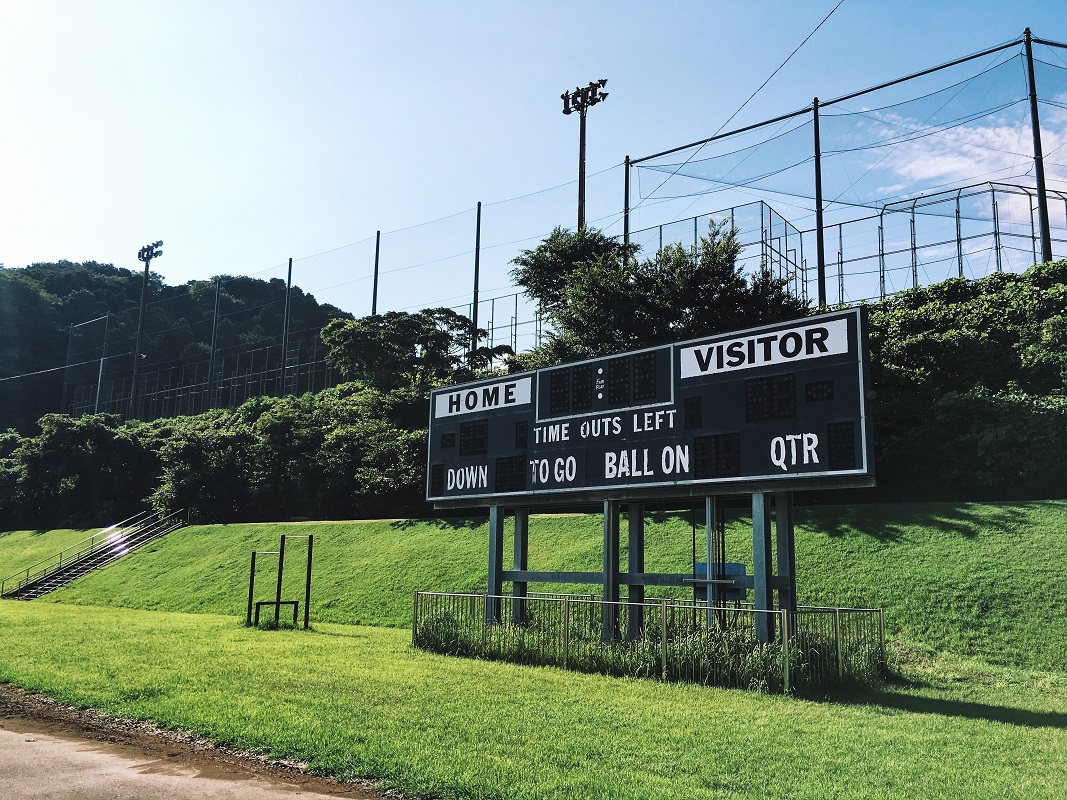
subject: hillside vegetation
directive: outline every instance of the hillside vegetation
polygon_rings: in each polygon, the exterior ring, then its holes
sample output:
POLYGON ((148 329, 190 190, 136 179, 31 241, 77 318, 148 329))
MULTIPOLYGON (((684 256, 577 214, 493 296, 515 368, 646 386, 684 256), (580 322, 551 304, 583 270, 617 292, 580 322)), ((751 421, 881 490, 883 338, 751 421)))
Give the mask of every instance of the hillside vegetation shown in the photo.
MULTIPOLYGON (((312 395, 254 398, 239 407, 146 423, 105 415, 41 417, 39 434, 0 433, 0 529, 62 527, 107 523, 146 508, 189 513, 198 522, 250 522, 297 518, 342 519, 430 515, 424 496, 428 390, 500 372, 502 350, 483 347, 465 318, 445 308, 391 313, 355 320, 335 319, 322 330, 327 361, 351 382, 312 395)), ((869 307, 876 488, 835 493, 834 502, 1023 500, 1067 497, 1067 473, 1060 464, 1067 447, 1067 261, 1037 265, 1021 275, 997 273, 975 281, 956 279, 907 291, 869 307)), ((740 275, 732 234, 715 227, 696 252, 673 249, 619 271, 611 266, 619 248, 602 234, 559 232, 516 261, 525 291, 550 310, 557 329, 542 347, 507 360, 508 370, 719 332, 718 325, 749 325, 807 314, 780 284, 740 275), (634 292, 652 292, 639 316, 662 318, 662 327, 623 325, 617 314, 634 292), (581 297, 587 301, 581 322, 570 315, 581 297), (690 304, 667 315, 662 303, 681 304, 688 295, 690 304), (723 291, 686 292, 685 287, 705 284, 723 291), (595 333, 617 328, 621 339, 595 333)))
POLYGON ((99 529, 58 529, 47 531, 42 530, 28 531, 0 531, 0 579, 4 579, 20 570, 24 570, 92 536, 99 529))
MULTIPOLYGON (((1067 529, 1067 501, 1016 504, 922 504, 798 509, 796 554, 800 603, 884 608, 888 636, 898 651, 919 654, 943 651, 1004 665, 1067 671, 1067 574, 1063 569, 1063 531, 1067 529)), ((405 627, 410 625, 413 590, 485 591, 487 526, 485 519, 257 524, 187 527, 47 597, 50 602, 244 616, 251 550, 277 550, 280 535, 315 534, 312 621, 405 627)), ((602 526, 596 515, 535 516, 531 523, 530 568, 599 571, 602 567, 602 526)), ((690 514, 650 514, 646 534, 646 570, 688 572, 692 564, 693 532, 690 514)), ((747 516, 736 510, 729 515, 727 558, 747 563, 751 574, 751 530, 747 516)), ((306 544, 295 538, 287 543, 284 598, 302 600, 306 544)), ((276 577, 274 557, 262 556, 258 571, 257 599, 272 599, 276 577)), ((21 536, 0 537, 0 569, 19 551, 21 536)), ((702 520, 697 519, 697 553, 703 549, 702 520)), ((568 587, 579 592, 597 591, 595 586, 568 587)), ((560 587, 541 585, 530 588, 554 591, 560 587)))
MULTIPOLYGON (((58 410, 65 378, 72 383, 96 383, 97 361, 104 352, 104 316, 108 314, 106 378, 130 375, 144 273, 107 264, 62 262, 40 263, 17 269, 0 268, 0 306, 4 311, 4 324, 0 328, 0 378, 89 361, 84 366, 6 382, 0 412, 0 432, 10 427, 28 435, 41 415, 58 410), (77 326, 69 337, 69 325, 77 326)), ((149 274, 142 370, 147 371, 199 361, 206 363, 210 352, 216 288, 215 279, 190 281, 180 285, 167 285, 158 271, 149 274)), ((286 283, 278 277, 270 280, 222 275, 216 345, 218 352, 245 349, 269 338, 276 346, 282 333, 286 283)), ((331 319, 351 316, 293 287, 291 295, 291 327, 293 331, 318 330, 331 319)))

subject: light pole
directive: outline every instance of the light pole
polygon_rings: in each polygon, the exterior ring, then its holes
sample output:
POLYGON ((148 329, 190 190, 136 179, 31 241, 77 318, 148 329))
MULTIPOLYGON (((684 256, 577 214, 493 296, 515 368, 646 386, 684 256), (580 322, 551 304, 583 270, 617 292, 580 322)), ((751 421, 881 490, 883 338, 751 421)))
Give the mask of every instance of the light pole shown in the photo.
POLYGON ((137 405, 138 383, 142 344, 150 263, 152 259, 162 255, 161 247, 163 241, 158 241, 153 244, 146 245, 139 250, 138 259, 145 263, 145 267, 142 288, 132 376, 130 404, 128 418, 133 419, 137 413, 137 405))
POLYGON ((586 139, 586 116, 588 108, 608 98, 608 93, 599 91, 607 84, 607 78, 590 83, 585 87, 578 87, 572 92, 564 92, 561 96, 563 103, 563 112, 566 116, 578 111, 580 120, 579 165, 578 200, 578 230, 585 228, 585 161, 586 139))

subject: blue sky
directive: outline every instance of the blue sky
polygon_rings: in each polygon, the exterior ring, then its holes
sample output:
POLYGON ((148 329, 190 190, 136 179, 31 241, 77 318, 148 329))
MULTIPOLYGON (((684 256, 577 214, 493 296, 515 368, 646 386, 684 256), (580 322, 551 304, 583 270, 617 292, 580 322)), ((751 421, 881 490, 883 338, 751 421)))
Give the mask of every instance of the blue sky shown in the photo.
MULTIPOLYGON (((162 238, 165 255, 153 265, 171 284, 224 273, 284 277, 286 258, 295 257, 295 283, 355 314, 369 313, 374 232, 384 231, 379 310, 454 304, 470 291, 475 203, 483 201, 483 293, 509 292, 508 260, 558 225, 575 225, 578 119, 561 115, 561 92, 603 77, 611 97, 589 112, 589 218, 618 231, 624 155, 639 157, 710 135, 729 117, 837 2, 489 2, 419 3, 96 0, 1 0, 0 5, 0 187, 0 261, 10 268, 40 261, 91 259, 136 269, 139 246, 162 238)), ((1028 25, 1040 37, 1067 42, 1067 16, 1060 2, 912 1, 846 0, 825 25, 731 124, 733 128, 803 107, 815 96, 836 96, 1013 39, 1028 25)), ((913 180, 938 180, 919 153, 908 158, 913 180)), ((635 216, 634 226, 665 222, 651 205, 635 216)))

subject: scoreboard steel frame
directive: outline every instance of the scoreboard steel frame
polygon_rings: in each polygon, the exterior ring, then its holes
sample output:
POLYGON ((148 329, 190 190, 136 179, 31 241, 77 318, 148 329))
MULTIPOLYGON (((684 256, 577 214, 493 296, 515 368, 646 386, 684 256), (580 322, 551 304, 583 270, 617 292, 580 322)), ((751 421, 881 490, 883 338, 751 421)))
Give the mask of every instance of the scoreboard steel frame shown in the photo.
POLYGON ((866 309, 858 308, 434 390, 431 396, 426 497, 438 507, 501 505, 524 507, 617 499, 667 499, 748 492, 805 490, 875 485, 867 401, 870 388, 866 309))

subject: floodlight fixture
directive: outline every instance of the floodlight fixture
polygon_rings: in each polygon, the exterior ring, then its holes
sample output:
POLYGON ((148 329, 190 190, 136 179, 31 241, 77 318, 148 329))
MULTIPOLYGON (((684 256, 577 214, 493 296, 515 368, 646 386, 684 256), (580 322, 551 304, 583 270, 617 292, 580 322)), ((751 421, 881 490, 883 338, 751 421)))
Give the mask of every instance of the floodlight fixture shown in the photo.
POLYGON ((161 240, 154 243, 146 245, 139 250, 138 255, 139 260, 147 264, 153 259, 162 255, 162 251, 158 249, 162 246, 163 242, 161 240))
POLYGON ((563 114, 568 115, 578 111, 580 122, 578 206, 578 229, 585 227, 585 167, 586 113, 588 108, 608 98, 608 93, 598 91, 606 86, 608 79, 600 79, 596 81, 590 81, 586 87, 576 87, 573 92, 565 92, 560 96, 563 102, 563 114))
POLYGON ((138 385, 141 360, 146 357, 142 350, 145 314, 149 277, 150 264, 153 259, 162 255, 162 239, 151 244, 143 246, 138 253, 138 259, 145 264, 142 288, 132 372, 130 401, 128 415, 129 419, 137 416, 138 385))

